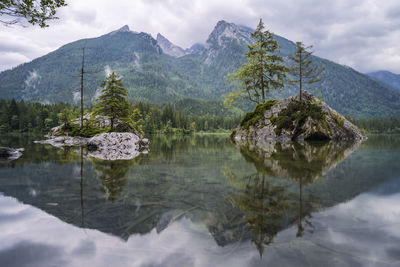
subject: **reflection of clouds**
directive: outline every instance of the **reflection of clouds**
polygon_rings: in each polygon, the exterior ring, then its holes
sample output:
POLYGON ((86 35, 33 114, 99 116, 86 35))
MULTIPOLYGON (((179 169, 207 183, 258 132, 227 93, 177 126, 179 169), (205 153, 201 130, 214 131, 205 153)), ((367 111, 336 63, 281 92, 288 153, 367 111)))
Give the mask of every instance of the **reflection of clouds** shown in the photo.
POLYGON ((24 242, 18 243, 7 249, 0 251, 0 266, 28 266, 32 267, 51 266, 62 266, 67 265, 67 261, 62 255, 62 248, 54 246, 50 246, 22 241, 24 242))
POLYGON ((312 222, 316 226, 314 234, 307 234, 301 238, 293 239, 297 228, 294 226, 279 233, 272 245, 265 247, 262 260, 251 241, 219 247, 202 223, 194 223, 185 218, 175 222, 160 233, 153 229, 150 233, 143 235, 133 235, 126 241, 90 228, 84 230, 68 224, 33 207, 18 203, 14 198, 0 196, 0 222, 1 226, 0 237, 0 263, 10 259, 5 252, 18 251, 21 258, 11 264, 21 264, 23 259, 30 259, 26 247, 41 248, 55 253, 41 253, 36 261, 47 259, 42 265, 58 264, 65 266, 214 266, 306 266, 315 265, 344 266, 357 265, 394 266, 399 263, 400 229, 397 227, 400 220, 400 194, 388 196, 379 196, 368 194, 363 194, 348 202, 340 204, 323 212, 313 214, 312 222), (13 219, 6 220, 9 216, 13 219))

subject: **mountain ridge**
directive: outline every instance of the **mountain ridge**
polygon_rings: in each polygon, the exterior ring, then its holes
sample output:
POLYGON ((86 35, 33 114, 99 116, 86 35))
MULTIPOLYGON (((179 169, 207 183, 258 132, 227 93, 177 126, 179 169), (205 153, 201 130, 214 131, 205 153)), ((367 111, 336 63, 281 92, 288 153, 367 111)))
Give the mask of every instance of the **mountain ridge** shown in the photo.
POLYGON ((367 73, 368 76, 377 81, 384 84, 385 85, 397 92, 400 92, 400 74, 396 74, 392 72, 384 70, 379 70, 381 71, 378 71, 367 73))
MULTIPOLYGON (((223 21, 219 21, 210 34, 204 46, 200 44, 194 44, 191 51, 180 57, 170 56, 162 47, 159 42, 148 33, 131 31, 127 26, 98 37, 79 40, 65 45, 46 55, 12 69, 0 72, 0 92, 3 98, 9 99, 14 98, 18 100, 44 102, 73 102, 79 84, 78 79, 73 77, 78 75, 82 57, 82 48, 86 46, 86 69, 91 70, 113 70, 123 77, 123 81, 129 92, 128 97, 131 102, 137 100, 156 103, 180 100, 187 98, 195 98, 207 100, 220 101, 227 95, 237 89, 235 85, 229 83, 225 76, 246 61, 245 54, 248 50, 248 44, 252 42, 250 28, 223 21)), ((327 103, 342 114, 358 117, 400 117, 400 93, 394 92, 382 84, 352 69, 322 58, 313 56, 314 64, 324 67, 323 79, 317 86, 321 89, 310 93, 316 94, 320 93, 327 103)), ((85 91, 84 100, 87 106, 91 104, 105 75, 101 72, 85 76, 85 91)), ((287 59, 296 49, 295 43, 278 35, 274 35, 280 46, 280 55, 287 59)), ((297 87, 287 84, 283 90, 270 92, 269 97, 282 99, 297 94, 297 87)), ((252 109, 252 104, 241 103, 239 108, 246 110, 252 109)))

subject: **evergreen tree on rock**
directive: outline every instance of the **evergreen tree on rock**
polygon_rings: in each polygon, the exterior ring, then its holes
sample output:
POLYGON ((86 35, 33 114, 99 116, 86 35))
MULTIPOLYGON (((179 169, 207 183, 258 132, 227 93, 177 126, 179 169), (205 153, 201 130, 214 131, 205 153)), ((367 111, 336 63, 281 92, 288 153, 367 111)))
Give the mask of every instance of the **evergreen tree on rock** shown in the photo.
POLYGON ((284 80, 288 69, 283 65, 284 61, 282 57, 277 54, 279 47, 277 41, 273 38, 273 34, 267 30, 264 30, 264 24, 260 18, 260 21, 255 32, 250 36, 255 40, 254 44, 248 45, 249 50, 246 54, 247 62, 245 62, 241 68, 235 69, 233 73, 229 75, 232 82, 237 81, 244 88, 243 95, 248 99, 259 104, 261 96, 261 102, 264 103, 266 95, 270 90, 282 88, 284 85, 284 80))
POLYGON ((101 84, 102 88, 101 94, 98 98, 98 102, 94 108, 94 114, 99 115, 108 116, 110 120, 111 131, 114 131, 116 122, 126 121, 129 120, 130 110, 130 105, 126 99, 128 93, 123 84, 121 78, 118 78, 115 72, 112 72, 101 84))
MULTIPOLYGON (((302 92, 304 85, 310 85, 317 82, 321 80, 320 74, 322 73, 324 69, 323 67, 313 66, 311 57, 312 53, 310 50, 312 46, 305 47, 302 42, 296 42, 297 49, 295 53, 288 58, 292 60, 292 65, 290 69, 290 74, 294 76, 294 79, 289 80, 290 83, 299 85, 299 100, 302 101, 302 92)), ((314 87, 310 89, 315 89, 314 87)))

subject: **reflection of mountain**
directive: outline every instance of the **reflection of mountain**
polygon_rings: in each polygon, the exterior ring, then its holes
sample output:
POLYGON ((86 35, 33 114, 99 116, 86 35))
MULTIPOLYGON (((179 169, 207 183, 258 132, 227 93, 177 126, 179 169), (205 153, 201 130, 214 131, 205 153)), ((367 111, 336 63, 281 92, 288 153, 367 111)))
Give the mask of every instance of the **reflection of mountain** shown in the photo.
POLYGON ((339 149, 332 144, 306 147, 273 147, 272 165, 260 165, 267 160, 267 154, 246 149, 241 153, 224 137, 195 137, 179 139, 165 139, 161 137, 152 140, 150 153, 114 166, 83 159, 82 178, 79 151, 69 152, 50 147, 39 151, 45 160, 40 161, 40 157, 28 146, 19 144, 27 150, 23 157, 12 164, 0 166, 0 192, 16 198, 20 201, 37 207, 68 223, 94 229, 126 239, 133 234, 143 234, 155 229, 159 232, 183 217, 206 226, 218 245, 223 246, 245 239, 252 239, 257 244, 267 243, 281 230, 291 225, 297 225, 298 236, 313 229, 307 222, 314 211, 340 203, 367 191, 392 177, 400 171, 398 150, 392 149, 393 141, 378 144, 371 138, 356 151, 349 155, 353 148, 343 147, 339 149), (296 170, 287 166, 296 157, 308 167, 307 178, 296 177, 296 170), (315 162, 325 162, 323 168, 311 169, 315 162), (309 156, 314 153, 320 155, 318 160, 309 156), (253 229, 249 229, 248 220, 253 221, 253 229), (324 176, 315 183, 315 177, 324 176))

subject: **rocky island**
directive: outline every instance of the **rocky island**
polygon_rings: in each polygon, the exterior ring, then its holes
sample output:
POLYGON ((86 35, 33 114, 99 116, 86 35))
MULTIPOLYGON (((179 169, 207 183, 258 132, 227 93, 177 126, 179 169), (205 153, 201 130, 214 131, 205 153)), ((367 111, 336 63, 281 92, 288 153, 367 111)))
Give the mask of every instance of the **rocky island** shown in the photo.
POLYGON ((358 128, 324 102, 303 90, 301 102, 298 95, 282 100, 270 100, 257 105, 256 109, 252 112, 247 113, 239 125, 233 132, 231 137, 235 142, 248 141, 255 143, 270 141, 278 142, 323 140, 327 141, 352 140, 359 141, 367 139, 358 128))
MULTIPOLYGON (((132 159, 138 156, 141 152, 146 153, 149 149, 149 140, 136 131, 132 132, 106 132, 100 133, 91 137, 75 136, 70 136, 65 130, 64 124, 51 129, 48 135, 46 135, 47 140, 35 141, 35 143, 45 144, 49 144, 56 147, 73 146, 86 146, 88 151, 88 156, 105 160, 125 160, 132 159)), ((110 124, 110 120, 105 116, 96 116, 94 119, 97 128, 101 130, 107 129, 110 124)), ((79 120, 75 120, 72 124, 78 124, 79 120)), ((119 121, 115 121, 116 126, 119 126, 119 121)), ((88 116, 86 116, 87 119, 92 119, 88 116)))

